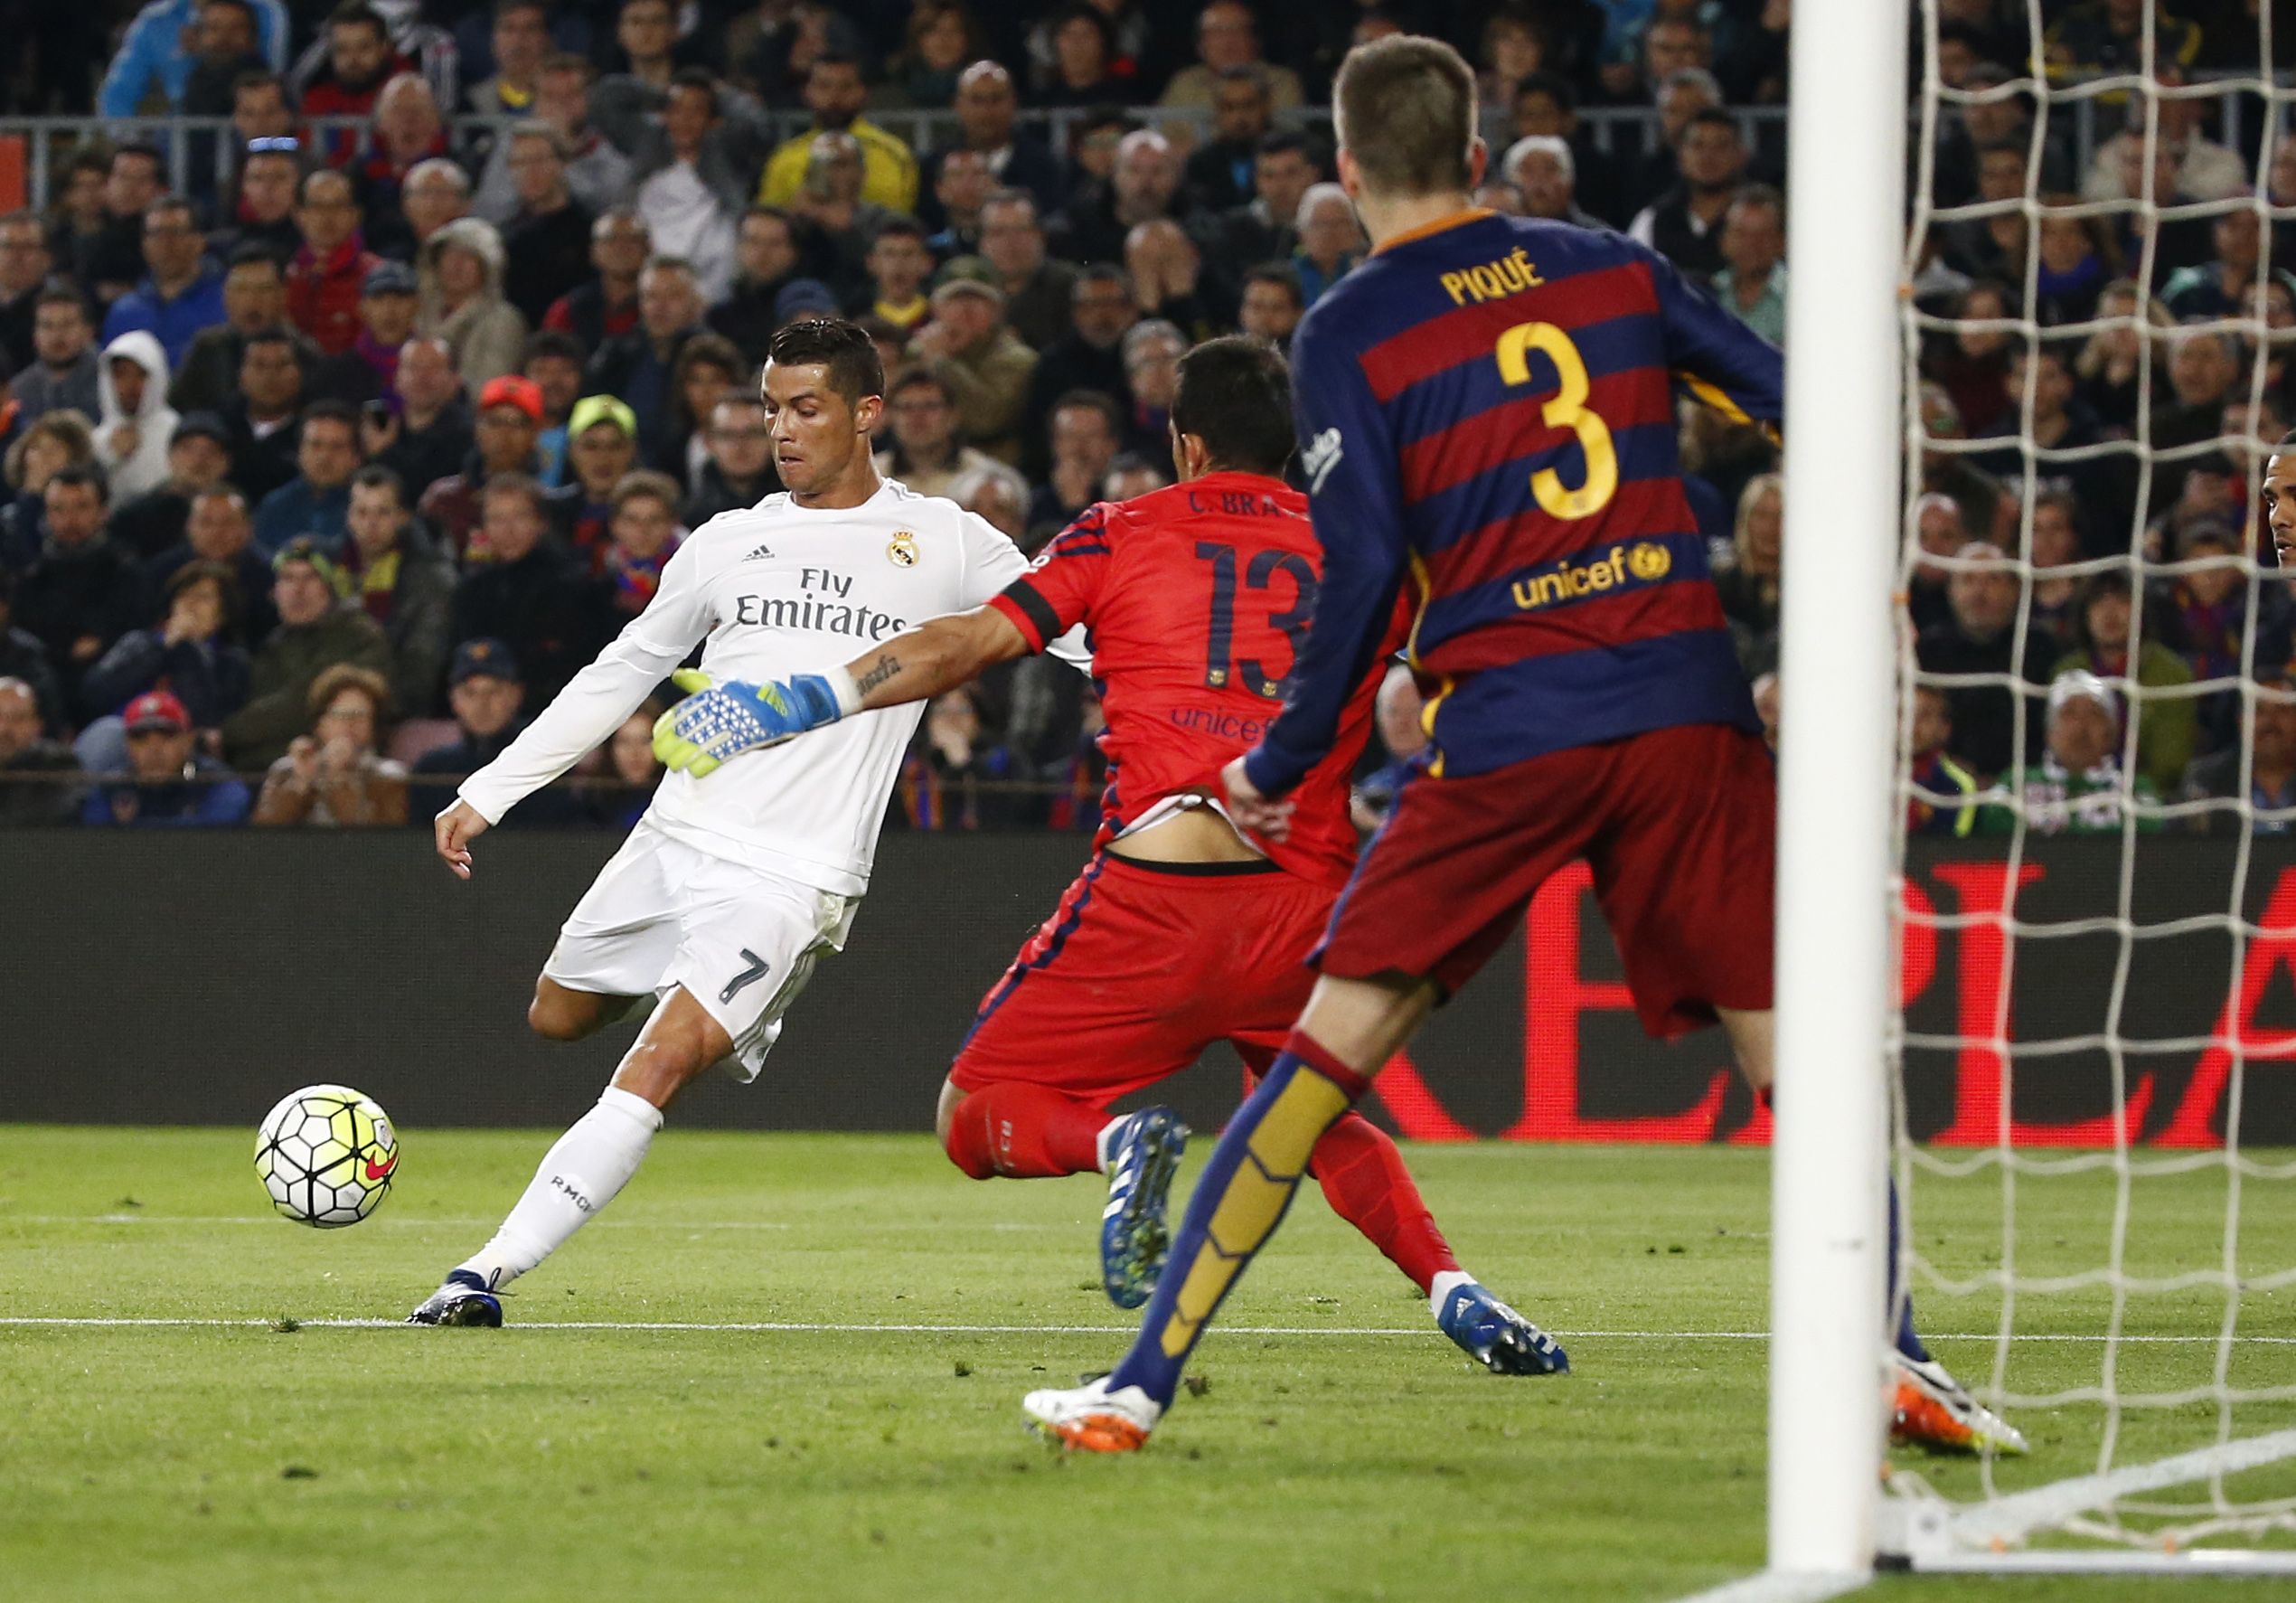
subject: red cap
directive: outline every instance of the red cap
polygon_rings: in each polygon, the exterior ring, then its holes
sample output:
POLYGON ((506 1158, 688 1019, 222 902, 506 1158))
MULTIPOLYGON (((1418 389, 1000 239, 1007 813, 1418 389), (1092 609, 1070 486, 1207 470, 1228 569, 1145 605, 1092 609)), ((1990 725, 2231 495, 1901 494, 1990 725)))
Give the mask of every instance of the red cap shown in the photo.
POLYGON ((530 379, 518 374, 506 374, 490 381, 482 389, 479 399, 481 411, 498 405, 516 406, 539 425, 543 416, 543 400, 539 385, 530 379))
POLYGON ((162 729, 179 733, 191 728, 191 719, 183 702, 174 693, 165 691, 151 691, 134 698, 124 710, 123 721, 127 732, 133 733, 143 730, 162 729))

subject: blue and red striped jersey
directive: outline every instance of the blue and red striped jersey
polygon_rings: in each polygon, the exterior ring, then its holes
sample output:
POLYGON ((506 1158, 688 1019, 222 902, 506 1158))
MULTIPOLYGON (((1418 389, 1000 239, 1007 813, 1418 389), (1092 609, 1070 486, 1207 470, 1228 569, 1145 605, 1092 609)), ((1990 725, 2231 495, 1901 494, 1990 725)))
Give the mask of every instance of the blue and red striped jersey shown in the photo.
POLYGON ((1324 552, 1322 586, 1285 707, 1247 762, 1263 793, 1284 793, 1329 752, 1351 694, 1375 660, 1401 587, 1416 590, 1410 659, 1429 688, 1430 772, 1477 774, 1544 753, 1696 721, 1757 728, 1677 460, 1676 399, 1687 393, 1740 420, 1779 420, 1783 380, 1781 354, 1649 250, 1618 234, 1474 211, 1389 241, 1317 301, 1294 338, 1294 390, 1314 532, 1324 552))

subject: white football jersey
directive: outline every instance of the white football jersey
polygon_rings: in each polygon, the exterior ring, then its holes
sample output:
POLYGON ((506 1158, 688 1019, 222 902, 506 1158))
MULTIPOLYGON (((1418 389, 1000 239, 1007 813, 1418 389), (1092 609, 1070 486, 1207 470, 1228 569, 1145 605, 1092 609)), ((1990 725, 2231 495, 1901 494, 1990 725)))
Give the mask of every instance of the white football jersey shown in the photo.
MULTIPOLYGON (((955 504, 889 480, 866 504, 849 509, 806 509, 778 492, 750 509, 722 513, 692 533, 666 564, 651 603, 497 758, 463 783, 459 795, 491 823, 604 741, 701 643, 702 669, 720 680, 763 682, 840 665, 921 622, 982 605, 1027 570, 1027 560, 1007 536, 955 504)), ((844 895, 864 892, 887 802, 925 704, 917 702, 858 714, 781 745, 734 758, 702 781, 680 772, 665 775, 645 816, 661 831, 701 851, 844 895)))

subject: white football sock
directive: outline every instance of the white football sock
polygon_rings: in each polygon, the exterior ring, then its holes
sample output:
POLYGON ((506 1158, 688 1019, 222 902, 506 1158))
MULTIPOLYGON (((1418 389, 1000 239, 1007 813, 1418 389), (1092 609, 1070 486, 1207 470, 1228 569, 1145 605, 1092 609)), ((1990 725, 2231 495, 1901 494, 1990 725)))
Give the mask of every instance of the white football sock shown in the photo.
POLYGON ((1127 1115, 1111 1119, 1099 1130, 1096 1137, 1096 1168, 1104 1174, 1109 1171, 1109 1146, 1115 1135, 1128 1121, 1131 1116, 1127 1115))
POLYGON ((1473 1276, 1462 1270, 1438 1271, 1430 1283, 1429 1306, 1433 1314, 1440 1320, 1446 1302, 1453 1292, 1462 1287, 1476 1284, 1473 1276))
POLYGON ((481 1250, 458 1267, 481 1278, 491 1287, 499 1287, 536 1267, 609 1202, 635 1173, 663 1120, 661 1112, 640 1096, 609 1087, 593 1108, 550 1149, 531 1183, 492 1239, 481 1250))

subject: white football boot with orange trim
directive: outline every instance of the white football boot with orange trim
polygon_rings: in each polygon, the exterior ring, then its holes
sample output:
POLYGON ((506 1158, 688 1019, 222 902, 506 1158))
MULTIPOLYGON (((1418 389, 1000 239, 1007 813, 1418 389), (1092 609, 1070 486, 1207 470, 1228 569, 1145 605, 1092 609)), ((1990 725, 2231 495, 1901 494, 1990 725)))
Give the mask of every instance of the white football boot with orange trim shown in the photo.
POLYGON ((1918 1446, 1935 1452, 2023 1456, 2030 1450, 2023 1434, 1978 1401, 1936 1360, 1915 1361, 1895 1350, 1891 1352, 1896 1376, 1892 1409, 1891 1438, 1895 1444, 1918 1446))
POLYGON ((1024 1396, 1023 1406, 1037 1433, 1072 1450, 1107 1453, 1134 1452, 1143 1447, 1164 1409, 1137 1385, 1110 1391, 1105 1376, 1078 1388, 1038 1390, 1024 1396))

